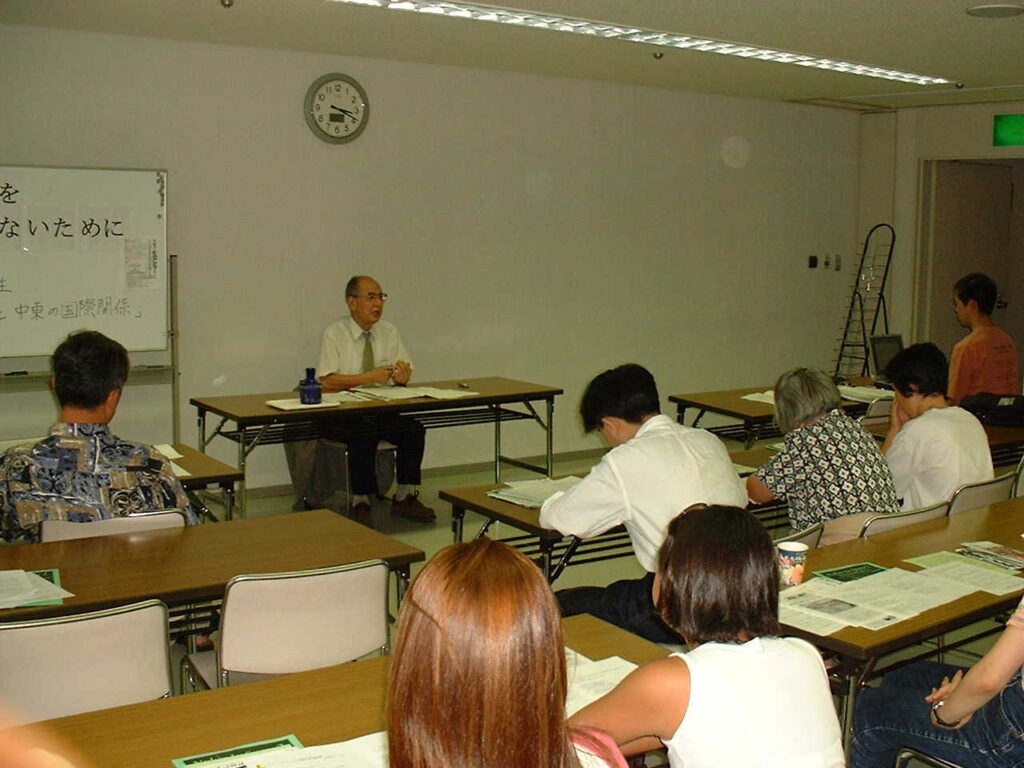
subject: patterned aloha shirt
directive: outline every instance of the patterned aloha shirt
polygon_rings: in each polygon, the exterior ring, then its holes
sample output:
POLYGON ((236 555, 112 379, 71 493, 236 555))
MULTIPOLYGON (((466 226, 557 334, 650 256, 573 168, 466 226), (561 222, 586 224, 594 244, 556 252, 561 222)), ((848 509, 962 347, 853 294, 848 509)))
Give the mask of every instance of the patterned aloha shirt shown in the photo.
POLYGON ((39 525, 45 518, 83 522, 127 515, 137 512, 179 509, 186 514, 189 524, 195 524, 196 517, 183 487, 174 474, 170 462, 152 447, 118 438, 103 423, 58 423, 51 428, 50 436, 33 445, 16 446, 0 458, 0 534, 7 541, 23 538, 33 542, 39 540, 39 525))
POLYGON ((780 499, 788 503, 791 528, 801 530, 819 522, 857 513, 892 513, 900 510, 890 469, 874 438, 841 410, 835 408, 813 424, 797 428, 786 434, 784 447, 772 460, 757 471, 755 475, 780 499))

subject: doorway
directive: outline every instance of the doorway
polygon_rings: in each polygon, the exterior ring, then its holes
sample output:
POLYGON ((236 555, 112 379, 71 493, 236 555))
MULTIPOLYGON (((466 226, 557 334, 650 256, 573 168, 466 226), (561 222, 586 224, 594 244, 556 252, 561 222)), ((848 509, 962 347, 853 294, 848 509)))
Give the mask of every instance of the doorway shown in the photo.
POLYGON ((1000 301, 992 319, 1013 337, 1019 349, 1024 347, 1024 237, 1024 207, 1015 191, 1024 188, 1024 159, 991 160, 925 160, 922 167, 921 246, 915 290, 915 339, 935 342, 948 356, 953 345, 966 334, 956 321, 952 307, 952 288, 957 279, 971 272, 984 272, 994 279, 999 288, 1000 301))

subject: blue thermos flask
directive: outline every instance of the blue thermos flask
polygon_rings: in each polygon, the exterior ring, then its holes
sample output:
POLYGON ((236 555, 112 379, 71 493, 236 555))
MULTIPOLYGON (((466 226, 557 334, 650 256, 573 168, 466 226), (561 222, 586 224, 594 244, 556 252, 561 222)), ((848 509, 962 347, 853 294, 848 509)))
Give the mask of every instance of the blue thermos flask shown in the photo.
POLYGON ((306 368, 306 374, 305 379, 301 380, 298 387, 300 398, 300 403, 308 405, 319 404, 322 400, 322 384, 315 378, 315 368, 306 368))

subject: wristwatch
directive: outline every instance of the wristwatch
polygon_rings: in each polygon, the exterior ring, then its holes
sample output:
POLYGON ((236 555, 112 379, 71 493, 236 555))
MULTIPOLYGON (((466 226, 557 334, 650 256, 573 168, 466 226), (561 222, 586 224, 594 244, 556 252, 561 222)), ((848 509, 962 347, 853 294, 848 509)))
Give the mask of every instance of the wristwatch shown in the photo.
POLYGON ((935 723, 941 727, 953 729, 960 725, 963 719, 963 717, 953 722, 946 722, 940 717, 939 712, 945 705, 945 700, 938 700, 931 705, 931 713, 935 723))

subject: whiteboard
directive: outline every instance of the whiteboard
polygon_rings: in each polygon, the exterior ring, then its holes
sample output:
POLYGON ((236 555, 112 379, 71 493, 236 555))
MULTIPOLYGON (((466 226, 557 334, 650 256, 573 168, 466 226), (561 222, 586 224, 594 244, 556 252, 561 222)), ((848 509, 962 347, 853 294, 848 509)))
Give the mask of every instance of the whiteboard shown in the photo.
POLYGON ((161 170, 58 168, 0 165, 0 358, 48 355, 71 332, 85 328, 101 331, 134 352, 168 348, 169 294, 166 225, 167 171, 161 170))

